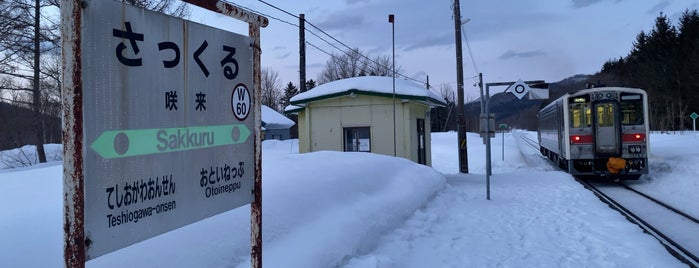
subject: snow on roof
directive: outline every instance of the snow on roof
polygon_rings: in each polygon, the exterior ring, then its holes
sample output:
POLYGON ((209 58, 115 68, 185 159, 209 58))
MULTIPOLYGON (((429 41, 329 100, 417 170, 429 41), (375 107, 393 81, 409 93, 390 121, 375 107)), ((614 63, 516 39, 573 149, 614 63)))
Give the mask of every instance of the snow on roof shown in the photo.
POLYGON ((284 110, 285 114, 290 114, 297 113, 299 111, 304 109, 304 107, 295 105, 287 105, 284 110))
POLYGON ((289 128, 295 124, 293 121, 269 107, 265 105, 261 105, 261 113, 262 111, 261 118, 265 129, 282 129, 289 128))
MULTIPOLYGON (((362 76, 333 81, 316 87, 306 92, 298 94, 290 99, 291 103, 296 105, 318 100, 340 96, 349 94, 353 92, 374 95, 391 96, 393 93, 393 81, 392 77, 376 76, 362 76)), ((429 90, 418 84, 402 79, 395 79, 395 93, 398 98, 417 100, 432 105, 446 105, 443 97, 433 91, 429 90)))

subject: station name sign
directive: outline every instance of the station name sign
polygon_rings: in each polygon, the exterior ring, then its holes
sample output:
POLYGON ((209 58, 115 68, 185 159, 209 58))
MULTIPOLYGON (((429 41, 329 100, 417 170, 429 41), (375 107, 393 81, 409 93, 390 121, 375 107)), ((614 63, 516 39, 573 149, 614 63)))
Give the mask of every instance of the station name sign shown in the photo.
POLYGON ((82 112, 84 131, 84 174, 85 194, 84 209, 86 248, 88 260, 152 237, 252 202, 254 174, 254 134, 253 97, 252 40, 248 37, 113 1, 89 1, 82 9, 81 51, 83 94, 82 112))

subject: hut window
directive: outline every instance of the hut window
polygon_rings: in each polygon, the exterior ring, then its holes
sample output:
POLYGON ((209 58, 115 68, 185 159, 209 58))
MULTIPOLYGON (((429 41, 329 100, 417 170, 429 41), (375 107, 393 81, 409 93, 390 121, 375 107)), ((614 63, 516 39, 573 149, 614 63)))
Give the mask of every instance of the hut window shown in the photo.
POLYGON ((351 152, 371 152, 370 127, 348 127, 344 129, 344 151, 351 152))

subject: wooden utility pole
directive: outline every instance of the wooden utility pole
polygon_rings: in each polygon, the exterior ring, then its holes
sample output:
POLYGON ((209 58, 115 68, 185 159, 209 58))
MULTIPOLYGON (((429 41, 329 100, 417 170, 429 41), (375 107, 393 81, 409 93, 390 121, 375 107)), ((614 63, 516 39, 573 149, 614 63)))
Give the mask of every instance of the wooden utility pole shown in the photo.
POLYGON ((457 85, 457 100, 458 104, 457 113, 458 152, 459 166, 459 171, 462 173, 468 173, 467 142, 465 123, 464 106, 464 86, 462 49, 461 36, 461 21, 459 0, 454 0, 454 4, 453 8, 454 12, 455 34, 456 50, 457 85))
POLYGON ((303 92, 307 91, 306 84, 306 70, 305 35, 305 15, 300 13, 299 18, 299 52, 300 56, 299 71, 300 75, 299 88, 299 92, 303 92))

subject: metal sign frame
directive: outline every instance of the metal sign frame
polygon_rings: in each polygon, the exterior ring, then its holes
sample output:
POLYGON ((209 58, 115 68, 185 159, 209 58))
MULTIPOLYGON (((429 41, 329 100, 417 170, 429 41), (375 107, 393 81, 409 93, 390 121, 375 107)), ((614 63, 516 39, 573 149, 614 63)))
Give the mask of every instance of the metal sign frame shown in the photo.
MULTIPOLYGON (((71 0, 61 0, 62 64, 64 81, 62 87, 63 116, 64 174, 64 267, 85 267, 86 257, 86 248, 92 241, 86 240, 85 229, 85 209, 84 205, 85 195, 84 174, 85 176, 84 157, 87 143, 84 139, 83 110, 83 74, 81 41, 83 37, 81 31, 83 24, 82 9, 88 6, 91 1, 71 0)), ((261 267, 262 259, 262 252, 261 157, 261 150, 260 73, 260 27, 265 27, 269 23, 266 18, 243 10, 230 4, 214 0, 183 0, 186 2, 245 21, 249 24, 249 36, 253 42, 253 65, 254 123, 253 140, 254 154, 253 158, 255 172, 251 210, 251 267, 261 267)))
MULTIPOLYGON (((482 86, 480 91, 481 101, 481 113, 490 114, 490 106, 489 102, 490 98, 490 92, 489 90, 491 86, 508 86, 508 89, 514 84, 522 80, 520 78, 518 81, 506 82, 498 82, 486 83, 485 90, 485 94, 483 91, 482 86)), ((486 199, 490 201, 490 176, 492 175, 491 158, 491 145, 490 136, 484 137, 486 144, 486 199)), ((522 82, 528 85, 533 84, 540 84, 546 82, 543 80, 535 80, 533 81, 524 81, 522 82)), ((489 120, 485 120, 486 124, 485 129, 490 129, 489 120)), ((508 90, 506 88, 505 92, 508 90)))

